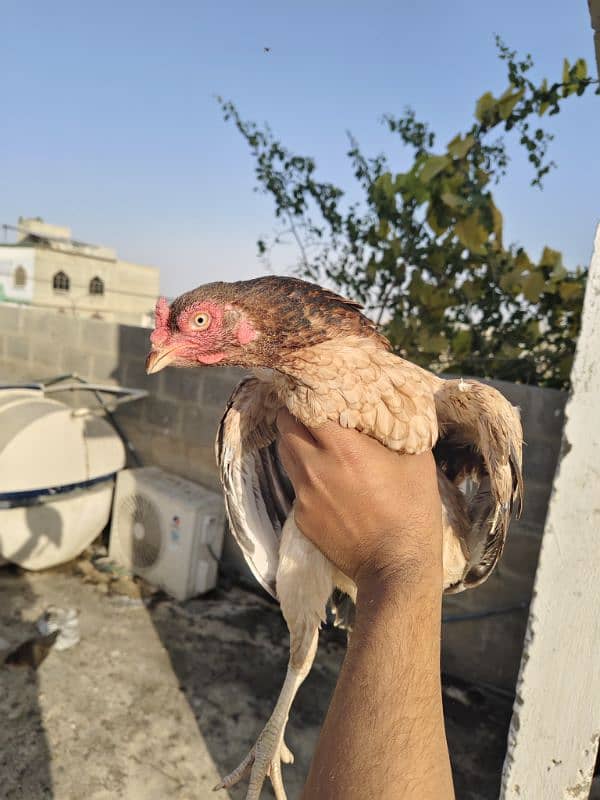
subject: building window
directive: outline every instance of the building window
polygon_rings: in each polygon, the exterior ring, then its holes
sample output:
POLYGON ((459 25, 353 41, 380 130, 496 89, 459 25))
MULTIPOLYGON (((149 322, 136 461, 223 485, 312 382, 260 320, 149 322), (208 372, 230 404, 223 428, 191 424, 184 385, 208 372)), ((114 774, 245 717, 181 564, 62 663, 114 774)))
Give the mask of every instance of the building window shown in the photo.
POLYGON ((27 274, 25 268, 20 265, 15 268, 13 279, 14 279, 14 288, 25 288, 27 281, 27 274))
POLYGON ((53 280, 53 289, 60 291, 69 291, 70 285, 70 280, 66 273, 61 270, 54 275, 53 280))
POLYGON ((94 295, 104 295, 104 283, 100 277, 96 276, 91 279, 89 286, 89 294, 94 295))

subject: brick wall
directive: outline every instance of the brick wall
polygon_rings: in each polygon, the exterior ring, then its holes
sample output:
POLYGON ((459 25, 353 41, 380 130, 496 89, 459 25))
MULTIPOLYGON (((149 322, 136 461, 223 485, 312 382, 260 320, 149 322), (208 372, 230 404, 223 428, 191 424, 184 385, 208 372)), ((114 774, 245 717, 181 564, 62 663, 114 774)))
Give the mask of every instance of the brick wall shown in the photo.
MULTIPOLYGON (((144 372, 149 330, 37 310, 0 305, 0 382, 56 375, 65 372, 75 372, 89 380, 114 382, 150 391, 148 399, 126 405, 118 413, 118 419, 145 464, 156 464, 179 475, 219 489, 213 446, 215 432, 229 394, 243 373, 234 369, 167 370, 148 377, 144 372)), ((508 687, 514 686, 528 610, 518 607, 529 602, 545 516, 559 448, 566 396, 563 392, 501 382, 491 382, 521 409, 527 445, 525 451, 526 503, 522 519, 514 523, 504 557, 498 569, 481 588, 445 599, 445 615, 451 619, 444 625, 444 668, 455 674, 508 687), (464 617, 498 610, 507 612, 474 619, 464 617)), ((246 570, 236 545, 228 536, 225 547, 224 569, 246 570)))

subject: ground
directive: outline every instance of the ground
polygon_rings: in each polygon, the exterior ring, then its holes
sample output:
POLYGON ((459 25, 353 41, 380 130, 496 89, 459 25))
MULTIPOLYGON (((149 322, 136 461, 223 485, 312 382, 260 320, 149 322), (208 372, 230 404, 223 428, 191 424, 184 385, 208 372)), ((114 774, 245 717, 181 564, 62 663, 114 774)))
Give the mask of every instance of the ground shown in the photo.
MULTIPOLYGON (((91 579, 89 571, 71 568, 34 574, 3 566, 0 575, 0 647, 9 650, 35 634, 34 621, 51 604, 80 610, 81 642, 65 651, 52 650, 38 668, 0 666, 0 793, 4 800, 197 800, 220 797, 243 800, 243 788, 213 795, 211 790, 220 775, 232 770, 247 752, 271 711, 284 675, 287 658, 287 631, 276 605, 237 586, 222 586, 210 595, 180 604, 157 595, 142 602, 135 592, 120 593, 112 586, 91 579)), ((497 798, 512 698, 492 690, 465 685, 455 678, 446 678, 444 693, 448 733, 459 800, 491 800, 497 798)), ((290 800, 298 798, 345 649, 341 631, 323 631, 318 657, 291 713, 287 740, 296 757, 296 764, 283 770, 290 800)), ((266 788, 264 798, 274 796, 266 788)))

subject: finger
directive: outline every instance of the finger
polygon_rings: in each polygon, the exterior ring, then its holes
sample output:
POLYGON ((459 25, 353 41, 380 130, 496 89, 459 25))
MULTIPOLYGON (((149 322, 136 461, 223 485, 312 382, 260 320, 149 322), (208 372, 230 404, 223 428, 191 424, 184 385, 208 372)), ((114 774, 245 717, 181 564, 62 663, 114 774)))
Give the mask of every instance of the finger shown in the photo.
POLYGON ((343 456, 345 453, 354 452, 357 447, 366 446, 366 442, 370 437, 352 428, 345 428, 336 422, 329 421, 319 426, 310 429, 310 433, 321 449, 330 451, 338 457, 343 456))
POLYGON ((277 419, 277 427, 281 435, 292 447, 299 442, 309 445, 314 445, 314 439, 310 431, 291 414, 287 409, 283 408, 278 412, 277 419))
POLYGON ((302 479, 304 462, 315 452, 316 446, 314 440, 306 427, 297 421, 287 410, 283 409, 279 413, 277 419, 277 425, 279 432, 277 444, 278 452, 283 465, 294 486, 302 479))
POLYGON ((282 464, 294 487, 300 478, 301 461, 295 456, 287 445, 286 440, 280 437, 277 442, 277 450, 282 464))
POLYGON ((318 457, 319 453, 330 452, 336 459, 353 456, 358 452, 383 448, 384 446, 370 437, 353 429, 343 428, 338 422, 328 421, 316 427, 307 428, 290 414, 285 408, 279 412, 277 419, 277 425, 281 435, 280 441, 285 442, 291 455, 302 460, 318 457))

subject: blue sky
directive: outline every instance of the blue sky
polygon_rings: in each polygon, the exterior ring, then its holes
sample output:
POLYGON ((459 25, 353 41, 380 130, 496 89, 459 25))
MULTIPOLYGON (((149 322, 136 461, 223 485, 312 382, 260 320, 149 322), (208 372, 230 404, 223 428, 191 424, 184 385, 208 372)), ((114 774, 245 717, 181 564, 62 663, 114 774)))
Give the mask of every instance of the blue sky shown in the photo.
MULTIPOLYGON (((346 158, 346 129, 353 131, 367 154, 385 150, 398 170, 405 165, 405 155, 379 122, 383 112, 399 113, 408 104, 438 132, 440 144, 470 124, 475 99, 487 89, 498 92, 505 86, 503 69, 495 54, 493 35, 498 32, 511 47, 534 54, 537 75, 560 76, 562 57, 583 57, 595 68, 587 0, 486 3, 464 0, 451 3, 429 0, 416 3, 340 0, 285 2, 112 2, 27 2, 5 0, 1 7, 0 86, 0 222, 14 223, 19 215, 39 215, 50 222, 70 225, 77 239, 114 246, 122 257, 161 267, 162 290, 171 296, 208 280, 250 277, 265 269, 256 256, 256 239, 274 229, 271 200, 253 192, 253 165, 243 139, 221 116, 214 94, 233 100, 245 118, 268 122, 286 146, 316 158, 320 177, 352 189, 352 177, 346 158)), ((564 112, 548 121, 556 136, 550 154, 558 164, 542 192, 529 187, 531 174, 516 147, 511 174, 497 190, 497 201, 505 216, 505 239, 523 244, 536 257, 545 243, 563 251, 568 266, 589 261, 594 229, 600 218, 600 97, 591 95, 569 101, 564 112)), ((280 251, 273 262, 280 271, 295 261, 292 247, 280 251)))

